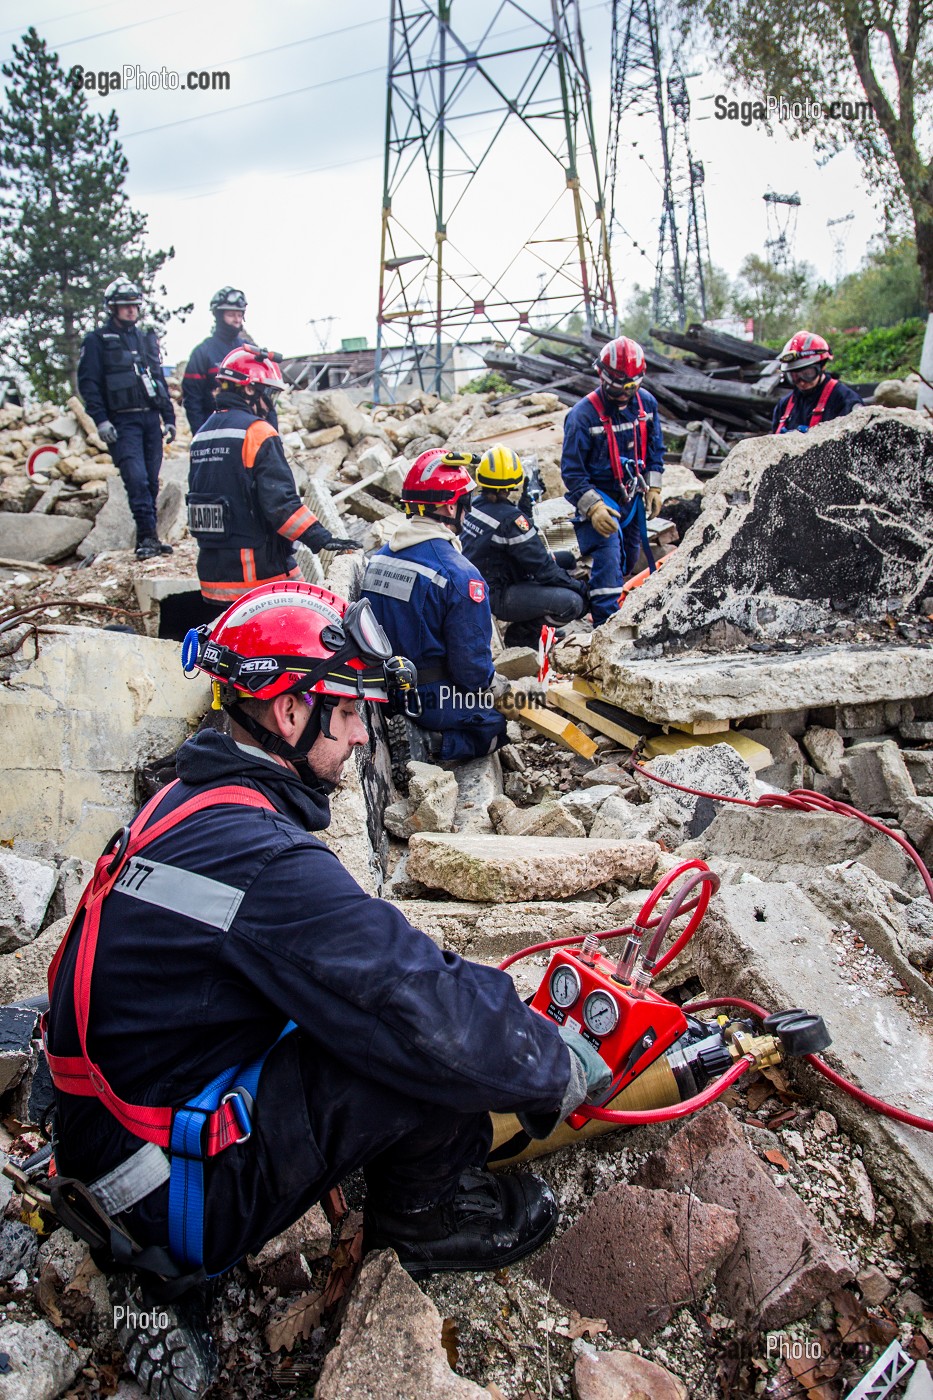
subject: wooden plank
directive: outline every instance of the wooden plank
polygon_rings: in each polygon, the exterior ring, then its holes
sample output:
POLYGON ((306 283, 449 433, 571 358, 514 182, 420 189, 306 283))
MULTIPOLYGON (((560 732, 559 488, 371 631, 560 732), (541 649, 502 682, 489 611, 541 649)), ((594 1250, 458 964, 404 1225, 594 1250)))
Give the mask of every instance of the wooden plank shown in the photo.
POLYGON ((691 735, 720 734, 728 731, 731 727, 729 719, 714 719, 706 721, 698 721, 682 723, 669 723, 666 728, 691 735))
POLYGON ((774 760, 769 749, 738 731, 731 730, 725 733, 703 735, 669 734, 659 734, 649 739, 644 748, 645 757, 651 758, 675 753, 691 747, 709 747, 717 743, 726 743, 738 753, 756 773, 770 766, 774 760))
POLYGON ((506 706, 501 701, 497 708, 509 719, 516 719, 536 732, 554 740, 562 747, 587 759, 592 758, 597 751, 597 744, 581 731, 572 721, 550 709, 542 708, 519 708, 515 706, 506 706))
POLYGON ((553 684, 548 688, 548 703, 597 730, 629 749, 633 749, 642 737, 653 732, 655 727, 649 725, 644 721, 598 699, 592 691, 589 695, 577 685, 587 686, 577 678, 573 685, 553 684))

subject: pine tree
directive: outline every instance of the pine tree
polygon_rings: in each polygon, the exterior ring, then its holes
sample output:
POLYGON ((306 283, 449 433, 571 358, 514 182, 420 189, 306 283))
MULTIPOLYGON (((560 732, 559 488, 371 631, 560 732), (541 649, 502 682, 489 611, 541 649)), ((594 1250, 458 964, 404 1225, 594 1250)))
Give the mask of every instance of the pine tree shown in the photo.
POLYGON ((57 56, 31 27, 1 71, 8 80, 5 108, 0 109, 0 341, 5 358, 25 372, 39 397, 55 398, 74 391, 82 337, 98 321, 104 288, 116 276, 125 274, 141 286, 147 298, 146 319, 162 325, 170 315, 152 300, 166 291, 154 285, 159 270, 175 249, 151 251, 145 247, 146 217, 133 209, 124 187, 129 167, 117 137, 117 115, 91 115, 83 90, 64 71, 57 56))

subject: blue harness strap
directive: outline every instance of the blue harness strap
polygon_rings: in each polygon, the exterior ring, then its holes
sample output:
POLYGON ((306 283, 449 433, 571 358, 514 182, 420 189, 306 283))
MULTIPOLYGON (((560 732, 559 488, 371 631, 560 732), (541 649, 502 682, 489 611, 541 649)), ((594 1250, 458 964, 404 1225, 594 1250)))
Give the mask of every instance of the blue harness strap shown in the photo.
MULTIPOLYGON (((251 1135, 254 1103, 263 1067, 272 1045, 262 1055, 245 1067, 234 1067, 221 1073, 174 1114, 170 1143, 170 1172, 168 1217, 170 1254, 177 1262, 192 1270, 203 1267, 204 1241, 204 1131, 212 1114, 225 1102, 230 1102, 241 1130, 237 1143, 245 1142, 251 1135)), ((276 1044, 297 1028, 295 1022, 289 1020, 273 1044, 276 1044)))

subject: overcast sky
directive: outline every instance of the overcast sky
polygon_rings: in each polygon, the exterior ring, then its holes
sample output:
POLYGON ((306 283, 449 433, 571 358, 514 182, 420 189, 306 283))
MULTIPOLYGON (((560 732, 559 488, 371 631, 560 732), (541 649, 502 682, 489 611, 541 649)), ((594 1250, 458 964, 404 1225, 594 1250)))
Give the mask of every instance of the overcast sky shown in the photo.
MULTIPOLYGON (((171 324, 164 349, 169 363, 183 356, 211 329, 207 302, 218 285, 241 285, 249 299, 248 327, 265 343, 290 355, 318 348, 320 334, 336 349, 342 336, 375 336, 389 15, 389 0, 360 0, 354 7, 317 0, 200 0, 195 7, 153 0, 129 8, 120 0, 77 6, 69 0, 37 0, 36 9, 7 1, 0 10, 2 53, 31 22, 64 62, 98 73, 137 64, 142 69, 229 71, 227 92, 120 90, 91 98, 92 110, 116 110, 130 170, 128 193, 149 219, 149 244, 176 249, 164 272, 171 305, 194 301, 196 310, 184 325, 171 324), (331 325, 308 323, 331 316, 331 325)), ((763 252, 767 232, 765 190, 800 193, 794 252, 829 279, 834 254, 826 221, 850 213, 845 264, 853 270, 882 222, 853 155, 846 151, 821 167, 809 145, 761 128, 712 118, 717 93, 740 100, 702 61, 689 62, 693 155, 705 163, 710 256, 733 276, 748 251, 763 252)), ((450 222, 450 266, 501 274, 529 234, 546 237, 573 229, 560 168, 514 119, 496 139, 490 163, 450 222)), ((660 212, 656 141, 652 123, 633 116, 623 130, 617 203, 628 236, 616 238, 612 256, 619 300, 624 303, 634 281, 653 283, 653 260, 660 212)), ((582 14, 602 162, 608 109, 610 6, 583 0, 582 14)), ((489 91, 476 79, 456 130, 470 154, 496 132, 489 91)), ((395 204, 412 239, 399 252, 433 243, 433 219, 416 179, 395 204)), ((491 0, 454 0, 452 26, 469 45, 500 7, 491 0)), ((497 22, 507 44, 533 44, 536 31, 509 2, 497 22)), ((496 78, 513 95, 533 59, 497 59, 496 78)), ((529 257, 516 263, 503 284, 524 292, 541 262, 529 257)), ((526 0, 525 10, 544 18, 551 10, 546 0, 526 0)), ((540 256, 553 256, 552 248, 539 243, 540 256)))

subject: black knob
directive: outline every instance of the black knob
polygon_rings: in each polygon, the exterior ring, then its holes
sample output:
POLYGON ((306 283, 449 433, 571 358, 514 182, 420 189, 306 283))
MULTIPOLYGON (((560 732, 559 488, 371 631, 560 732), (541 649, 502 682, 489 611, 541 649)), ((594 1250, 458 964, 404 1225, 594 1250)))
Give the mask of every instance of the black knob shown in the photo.
POLYGON ((762 1024, 765 1031, 770 1034, 777 1034, 781 1022, 787 1020, 809 1015, 804 1008, 795 1008, 777 1012, 765 1017, 762 1024))
POLYGON ((833 1043, 822 1017, 805 1013, 794 1017, 786 1017, 782 1019, 776 1029, 785 1053, 790 1056, 797 1056, 819 1053, 833 1043))
POLYGON ((725 1044, 700 1050, 696 1056, 708 1077, 712 1078, 725 1072, 733 1063, 733 1057, 725 1044))

